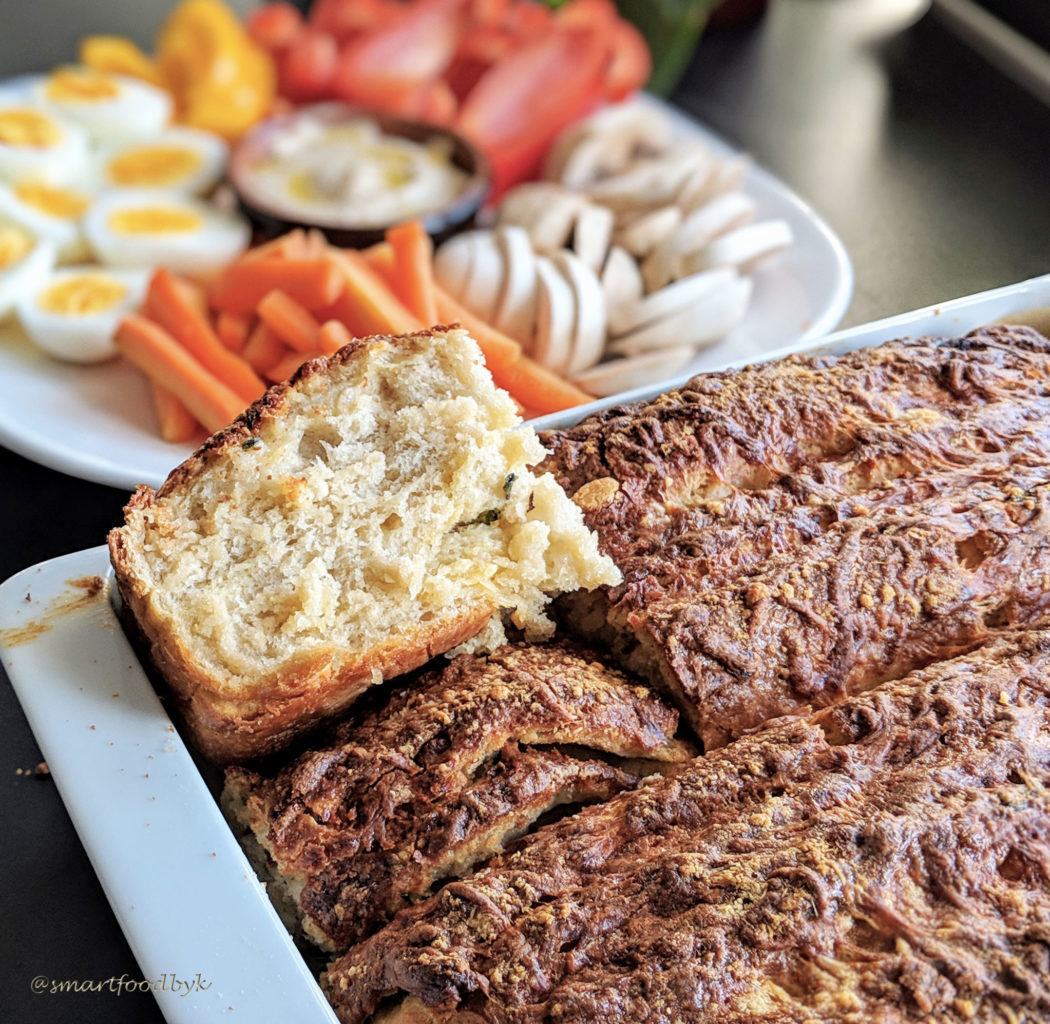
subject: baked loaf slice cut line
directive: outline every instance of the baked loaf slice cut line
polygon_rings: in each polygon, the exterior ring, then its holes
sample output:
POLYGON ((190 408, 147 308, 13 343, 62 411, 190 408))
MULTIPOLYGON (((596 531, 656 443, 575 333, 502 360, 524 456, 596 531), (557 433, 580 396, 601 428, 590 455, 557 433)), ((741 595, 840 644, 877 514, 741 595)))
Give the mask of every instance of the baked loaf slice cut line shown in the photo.
POLYGON ((696 752, 675 737, 678 714, 629 677, 604 665, 594 653, 561 641, 547 644, 505 646, 487 657, 463 655, 393 695, 379 710, 341 724, 326 741, 265 774, 239 767, 228 768, 222 804, 231 818, 266 855, 251 858, 270 866, 269 892, 275 893, 307 937, 328 951, 340 951, 371 933, 402 907, 425 896, 439 880, 466 875, 473 866, 505 848, 543 814, 559 806, 605 799, 636 784, 641 775, 682 764, 696 752))
POLYGON ((580 636, 617 651, 625 662, 674 694, 709 749, 770 717, 826 703, 979 643, 991 627, 1028 622, 1042 614, 1050 584, 1045 485, 1050 475, 1050 342, 1030 329, 996 328, 946 342, 897 342, 835 358, 796 358, 730 373, 702 375, 651 403, 599 413, 579 426, 543 436, 553 453, 545 464, 575 498, 625 576, 622 585, 565 599, 563 621, 580 636))
POLYGON ((578 511, 551 477, 530 472, 545 454, 531 428, 522 427, 511 398, 494 387, 476 345, 463 330, 436 330, 415 335, 357 341, 331 357, 307 362, 287 384, 279 384, 174 471, 158 491, 140 487, 125 509, 125 525, 109 533, 111 558, 124 607, 148 644, 149 658, 172 691, 194 743, 211 759, 227 763, 270 753, 326 716, 345 708, 367 687, 417 666, 481 633, 480 645, 502 642, 501 611, 532 637, 548 636, 554 626, 542 611, 551 593, 616 582, 620 573, 598 550, 578 511))
POLYGON ((665 777, 529 835, 516 850, 406 912, 330 966, 322 982, 343 1024, 363 1024, 382 1003, 382 1024, 520 1024, 628 1021, 643 1024, 861 1023, 871 1021, 1044 1021, 1050 1012, 1050 631, 1039 629, 993 637, 977 651, 945 661, 811 715, 783 718, 665 777))

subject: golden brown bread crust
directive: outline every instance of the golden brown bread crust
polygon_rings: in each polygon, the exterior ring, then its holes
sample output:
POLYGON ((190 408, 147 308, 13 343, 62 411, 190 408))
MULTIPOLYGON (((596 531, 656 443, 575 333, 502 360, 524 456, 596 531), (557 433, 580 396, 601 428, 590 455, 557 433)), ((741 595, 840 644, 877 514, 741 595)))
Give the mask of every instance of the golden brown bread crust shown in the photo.
POLYGON ((494 387, 476 345, 463 331, 437 336, 430 331, 402 337, 361 339, 330 357, 315 359, 264 396, 169 475, 161 489, 139 488, 125 508, 125 525, 109 533, 110 556, 127 619, 142 638, 147 658, 171 692, 195 744, 211 759, 226 764, 264 756, 351 704, 365 688, 401 674, 468 640, 486 648, 502 642, 501 609, 528 638, 550 635, 555 625, 542 612, 550 593, 620 578, 610 560, 600 555, 577 510, 549 476, 537 480, 529 470, 544 454, 532 430, 520 429, 512 401, 494 387))
POLYGON ((327 740, 266 776, 243 768, 228 769, 224 802, 255 833, 300 909, 306 934, 328 950, 341 950, 370 933, 403 906, 424 896, 439 879, 462 875, 522 833, 537 817, 560 804, 590 802, 636 784, 638 768, 634 764, 611 765, 595 758, 594 751, 647 762, 681 763, 695 752, 674 737, 678 715, 645 688, 601 662, 595 654, 567 643, 507 646, 487 657, 462 656, 397 693, 376 713, 342 724, 327 740))
POLYGON ((1042 611, 1050 574, 1045 483, 1050 476, 1050 343, 1029 329, 990 329, 948 342, 899 342, 837 358, 796 358, 725 374, 705 374, 652 403, 598 414, 576 428, 544 435, 552 454, 545 464, 584 508, 586 519, 625 575, 603 600, 566 598, 563 620, 584 636, 611 643, 675 694, 708 747, 717 746, 767 718, 831 701, 982 641, 988 626, 1029 621, 1042 611))
POLYGON ((480 632, 495 609, 487 608, 421 626, 406 642, 388 643, 384 649, 371 651, 368 658, 351 660, 342 655, 337 671, 331 668, 340 653, 332 649, 299 659, 293 671, 283 671, 268 678, 259 678, 256 695, 234 700, 218 692, 217 681, 201 668, 197 659, 171 632, 170 624, 156 613, 136 575, 125 570, 125 537, 115 529, 109 535, 110 556, 129 631, 138 638, 144 656, 171 697, 179 719, 197 750, 218 764, 242 763, 275 753, 319 723, 346 709, 379 679, 405 674, 480 632))
MULTIPOLYGON (((157 615, 137 573, 132 569, 127 535, 117 527, 107 535, 111 561, 123 606, 145 648, 148 660, 171 693, 181 719, 194 743, 208 758, 219 763, 235 763, 269 755, 326 718, 345 709, 378 679, 407 673, 478 633, 497 609, 492 606, 450 609, 448 617, 420 625, 409 637, 352 661, 336 648, 306 651, 295 665, 271 676, 253 679, 250 690, 232 691, 228 680, 219 681, 202 669, 194 653, 174 636, 166 619, 157 615)), ((374 343, 390 342, 389 338, 375 336, 355 340, 334 354, 305 362, 288 381, 277 383, 227 427, 208 438, 190 457, 172 471, 158 490, 142 485, 132 495, 124 514, 150 506, 172 492, 190 488, 221 452, 245 445, 259 437, 261 424, 284 415, 291 389, 338 366, 352 361, 374 343)), ((426 338, 451 328, 439 326, 406 337, 426 338)))
POLYGON ((450 884, 332 964, 323 980, 328 996, 344 1024, 362 1024, 383 1000, 392 1021, 522 1024, 630 1021, 634 1024, 696 1024, 1016 1021, 1031 1024, 1050 1018, 1050 630, 1030 630, 993 637, 979 651, 945 661, 811 715, 783 718, 678 771, 540 830, 469 879, 450 884), (406 998, 406 1016, 398 1018, 397 998, 406 998))

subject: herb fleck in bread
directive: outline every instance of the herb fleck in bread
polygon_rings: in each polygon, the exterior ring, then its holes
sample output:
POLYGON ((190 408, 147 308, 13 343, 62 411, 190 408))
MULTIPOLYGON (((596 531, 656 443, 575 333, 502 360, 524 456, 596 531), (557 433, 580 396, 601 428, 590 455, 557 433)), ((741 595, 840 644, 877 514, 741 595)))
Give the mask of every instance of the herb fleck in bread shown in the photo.
POLYGON ((211 759, 229 763, 271 753, 322 718, 345 708, 366 688, 482 634, 486 646, 502 641, 501 610, 532 639, 553 630, 543 610, 550 594, 618 582, 620 572, 599 551, 579 512, 550 475, 535 477, 530 470, 545 454, 532 429, 521 427, 512 401, 492 384, 475 344, 463 330, 437 330, 404 337, 366 339, 304 366, 289 382, 275 387, 174 471, 158 491, 141 486, 125 508, 125 525, 109 533, 110 552, 120 593, 196 743, 211 759))

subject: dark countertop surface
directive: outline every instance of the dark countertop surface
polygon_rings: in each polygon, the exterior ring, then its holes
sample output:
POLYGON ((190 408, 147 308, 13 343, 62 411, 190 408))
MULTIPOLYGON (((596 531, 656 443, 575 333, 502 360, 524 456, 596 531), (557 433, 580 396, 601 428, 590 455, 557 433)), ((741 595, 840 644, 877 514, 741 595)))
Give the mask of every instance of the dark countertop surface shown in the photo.
MULTIPOLYGON (((773 0, 768 16, 757 26, 708 34, 673 99, 754 157, 810 202, 841 236, 855 264, 856 288, 845 326, 1050 272, 1050 108, 1041 105, 958 41, 918 0, 773 0)), ((0 940, 0 1016, 12 1024, 162 1020, 151 996, 101 993, 33 994, 32 978, 106 981, 109 977, 142 977, 49 777, 32 774, 40 754, 8 682, 0 669, 0 798, 2 802, 0 920, 7 922, 0 940)), ((0 448, 0 581, 36 562, 104 542, 107 529, 119 521, 126 493, 61 475, 0 448)), ((0 65, 6 74, 45 68, 73 56, 76 39, 86 31, 124 31, 147 41, 168 5, 157 0, 108 0, 94 4, 46 0, 10 10, 0 44, 0 65)), ((222 965, 173 965, 179 972, 218 974, 222 965)))

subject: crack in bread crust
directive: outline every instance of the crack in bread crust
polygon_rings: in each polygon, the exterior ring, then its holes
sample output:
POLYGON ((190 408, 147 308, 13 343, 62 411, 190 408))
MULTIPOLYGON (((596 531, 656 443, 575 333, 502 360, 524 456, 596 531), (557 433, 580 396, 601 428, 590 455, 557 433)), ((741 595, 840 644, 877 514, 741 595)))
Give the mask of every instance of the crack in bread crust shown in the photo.
POLYGON ((249 826, 295 890, 306 935, 328 950, 341 950, 364 937, 409 902, 422 897, 443 877, 465 875, 475 863, 497 853, 551 808, 603 799, 637 783, 636 758, 654 767, 682 763, 695 752, 675 737, 677 714, 624 674, 604 666, 594 654, 569 643, 505 646, 486 658, 460 656, 443 669, 394 694, 378 713, 341 725, 331 739, 266 776, 238 767, 227 772, 227 804, 241 808, 237 818, 249 826), (624 762, 612 765, 594 757, 595 751, 617 756, 624 762))
POLYGON ((552 453, 545 464, 571 493, 592 488, 596 479, 615 484, 585 497, 585 517, 623 572, 624 582, 599 594, 563 598, 562 624, 593 642, 625 626, 634 637, 617 645, 628 663, 673 695, 708 748, 716 747, 771 717, 826 704, 982 642, 990 627, 1030 622, 1044 613, 1050 573, 1047 511, 1050 439, 1050 343, 1029 329, 989 329, 949 342, 897 342, 833 359, 795 358, 725 374, 706 374, 649 404, 606 412, 568 430, 544 435, 552 453), (605 599, 604 623, 594 606, 605 599))

